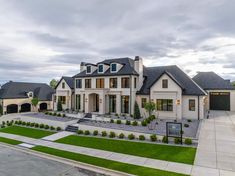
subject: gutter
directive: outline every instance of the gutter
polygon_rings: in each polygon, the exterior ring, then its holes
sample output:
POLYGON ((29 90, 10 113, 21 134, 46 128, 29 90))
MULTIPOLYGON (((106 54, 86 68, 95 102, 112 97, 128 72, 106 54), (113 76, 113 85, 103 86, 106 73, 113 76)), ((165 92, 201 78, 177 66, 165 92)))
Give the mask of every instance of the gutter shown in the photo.
POLYGON ((200 120, 200 105, 199 100, 200 102, 200 97, 198 95, 198 120, 200 120))

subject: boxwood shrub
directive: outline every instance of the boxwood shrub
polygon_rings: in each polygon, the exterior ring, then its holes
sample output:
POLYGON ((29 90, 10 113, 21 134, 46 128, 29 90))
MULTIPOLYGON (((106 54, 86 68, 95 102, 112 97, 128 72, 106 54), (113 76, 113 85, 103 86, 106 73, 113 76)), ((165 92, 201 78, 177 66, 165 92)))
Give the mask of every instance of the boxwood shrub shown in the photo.
POLYGON ((150 137, 150 140, 154 142, 155 141, 157 141, 157 136, 154 134, 153 133, 150 137))
POLYGON ((121 120, 117 120, 116 122, 117 124, 121 124, 122 123, 121 120))
POLYGON ((122 133, 120 133, 118 137, 121 139, 122 139, 126 136, 122 133))
POLYGON ((139 140, 143 140, 141 141, 145 140, 145 136, 143 135, 139 135, 139 140))
POLYGON ((138 122, 137 121, 133 121, 132 124, 133 126, 137 126, 138 124, 138 122))
POLYGON ((147 124, 146 120, 143 120, 141 123, 142 126, 147 126, 147 124))
POLYGON ((126 125, 131 125, 131 122, 128 120, 126 120, 126 125))
POLYGON ((188 138, 186 138, 184 142, 186 145, 191 145, 192 143, 192 139, 188 138))
POLYGON ((85 130, 84 134, 86 135, 90 135, 90 131, 89 130, 85 130))
POLYGON ((44 124, 40 124, 39 126, 40 128, 44 128, 44 124))
POLYGON ((61 127, 57 127, 56 129, 57 131, 61 131, 61 127))
POLYGON ((55 130, 55 127, 51 126, 50 125, 50 130, 55 130))
POLYGON ((128 135, 128 139, 132 140, 135 139, 135 135, 131 133, 131 134, 128 135))
POLYGON ((109 135, 110 138, 115 138, 116 136, 115 132, 113 132, 111 131, 109 135))
POLYGON ((45 125, 44 129, 45 127, 45 129, 49 129, 49 125, 45 125))
POLYGON ((163 144, 164 143, 168 143, 168 140, 166 136, 165 135, 162 139, 163 144))
POLYGON ((106 131, 102 131, 101 135, 104 137, 107 136, 107 132, 106 131))
POLYGON ((174 141, 175 144, 181 144, 181 139, 179 138, 175 138, 174 141))
POLYGON ((93 131, 93 135, 96 136, 98 135, 98 130, 94 130, 96 131, 93 131))

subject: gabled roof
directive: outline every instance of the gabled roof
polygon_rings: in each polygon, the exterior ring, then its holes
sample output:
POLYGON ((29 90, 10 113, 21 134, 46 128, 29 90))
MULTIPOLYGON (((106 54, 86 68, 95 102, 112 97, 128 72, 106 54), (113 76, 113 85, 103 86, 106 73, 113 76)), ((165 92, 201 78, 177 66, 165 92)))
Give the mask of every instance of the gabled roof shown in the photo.
POLYGON ((52 95, 55 91, 49 85, 42 83, 30 83, 18 82, 14 82, 10 81, 2 86, 0 90, 0 99, 9 99, 24 98, 28 98, 27 93, 29 92, 33 92, 35 97, 36 97, 41 101, 51 101, 52 99, 52 95))
POLYGON ((114 76, 121 75, 138 75, 134 68, 134 60, 130 58, 127 57, 125 58, 107 59, 101 62, 96 63, 99 64, 103 64, 110 65, 112 63, 118 63, 123 65, 123 66, 118 72, 112 73, 111 74, 110 69, 108 69, 103 73, 102 74, 97 72, 97 70, 95 71, 91 74, 86 74, 86 72, 85 70, 81 72, 74 76, 74 78, 85 77, 90 77, 107 76, 111 76, 116 75, 114 76))
POLYGON ((73 77, 62 76, 60 80, 57 84, 55 88, 56 89, 61 82, 63 79, 71 89, 74 89, 74 81, 73 77))
POLYGON ((169 66, 149 67, 144 67, 144 75, 145 79, 144 80, 143 85, 138 94, 148 95, 150 93, 150 89, 159 79, 163 74, 167 74, 172 80, 182 88, 182 94, 185 95, 204 95, 206 94, 191 78, 178 67, 175 65, 171 65, 173 66, 169 66))
POLYGON ((233 90, 234 88, 231 84, 229 80, 226 80, 221 77, 215 73, 213 72, 198 72, 198 74, 197 75, 193 77, 193 80, 205 90, 233 90))

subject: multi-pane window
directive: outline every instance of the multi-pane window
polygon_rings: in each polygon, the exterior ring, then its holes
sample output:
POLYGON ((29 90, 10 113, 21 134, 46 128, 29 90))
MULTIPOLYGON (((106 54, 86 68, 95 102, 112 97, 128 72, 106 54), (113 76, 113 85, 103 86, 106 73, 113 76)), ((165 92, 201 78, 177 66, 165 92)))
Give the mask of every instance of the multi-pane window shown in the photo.
POLYGON ((99 65, 98 67, 98 71, 99 73, 103 73, 104 72, 104 68, 103 65, 99 65))
POLYGON ((129 113, 129 96, 121 96, 121 112, 124 113, 129 113))
POLYGON ((80 102, 81 98, 81 97, 78 93, 76 96, 76 110, 80 110, 81 106, 81 100, 80 102))
POLYGON ((137 86, 137 78, 134 78, 134 88, 138 87, 137 86))
POLYGON ((168 88, 168 80, 167 79, 163 79, 162 82, 162 88, 168 88))
POLYGON ((110 88, 117 88, 117 78, 110 78, 110 88))
POLYGON ((76 82, 76 88, 82 88, 82 79, 77 79, 76 82))
POLYGON ((91 79, 85 79, 85 88, 91 88, 91 79))
POLYGON ((109 112, 111 113, 115 113, 116 111, 116 95, 109 95, 109 112))
POLYGON ((58 101, 62 102, 60 103, 62 104, 66 104, 66 96, 58 96, 58 101))
POLYGON ((124 88, 130 88, 130 82, 129 77, 123 77, 125 78, 121 78, 121 87, 124 88))
POLYGON ((91 66, 87 66, 87 70, 86 71, 87 73, 91 73, 91 66))
POLYGON ((189 99, 189 111, 195 111, 195 100, 193 99, 189 99))
POLYGON ((113 63, 112 65, 111 63, 111 72, 116 72, 117 70, 117 64, 113 63))
POLYGON ((62 89, 65 89, 65 83, 63 81, 62 85, 62 89))
POLYGON ((142 98, 141 101, 141 107, 144 108, 147 101, 147 99, 146 98, 142 98))
POLYGON ((96 88, 104 88, 104 78, 99 78, 97 79, 96 80, 96 88))
POLYGON ((157 110, 160 111, 173 111, 173 100, 171 99, 157 99, 157 110))

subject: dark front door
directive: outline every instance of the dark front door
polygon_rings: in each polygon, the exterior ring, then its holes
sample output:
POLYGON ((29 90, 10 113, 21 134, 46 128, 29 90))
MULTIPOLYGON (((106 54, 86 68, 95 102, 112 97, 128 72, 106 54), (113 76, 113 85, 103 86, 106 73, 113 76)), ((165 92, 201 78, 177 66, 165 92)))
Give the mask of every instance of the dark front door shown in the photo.
POLYGON ((8 105, 7 108, 7 114, 14 113, 18 113, 18 105, 14 104, 10 104, 12 105, 8 105))
POLYGON ((210 109, 213 110, 221 110, 230 111, 230 93, 228 92, 211 92, 210 95, 210 109))
POLYGON ((19 112, 30 112, 31 110, 31 105, 28 103, 24 103, 26 104, 22 104, 21 107, 21 111, 19 112))
POLYGON ((40 110, 42 111, 47 110, 47 103, 41 103, 40 106, 40 110))

